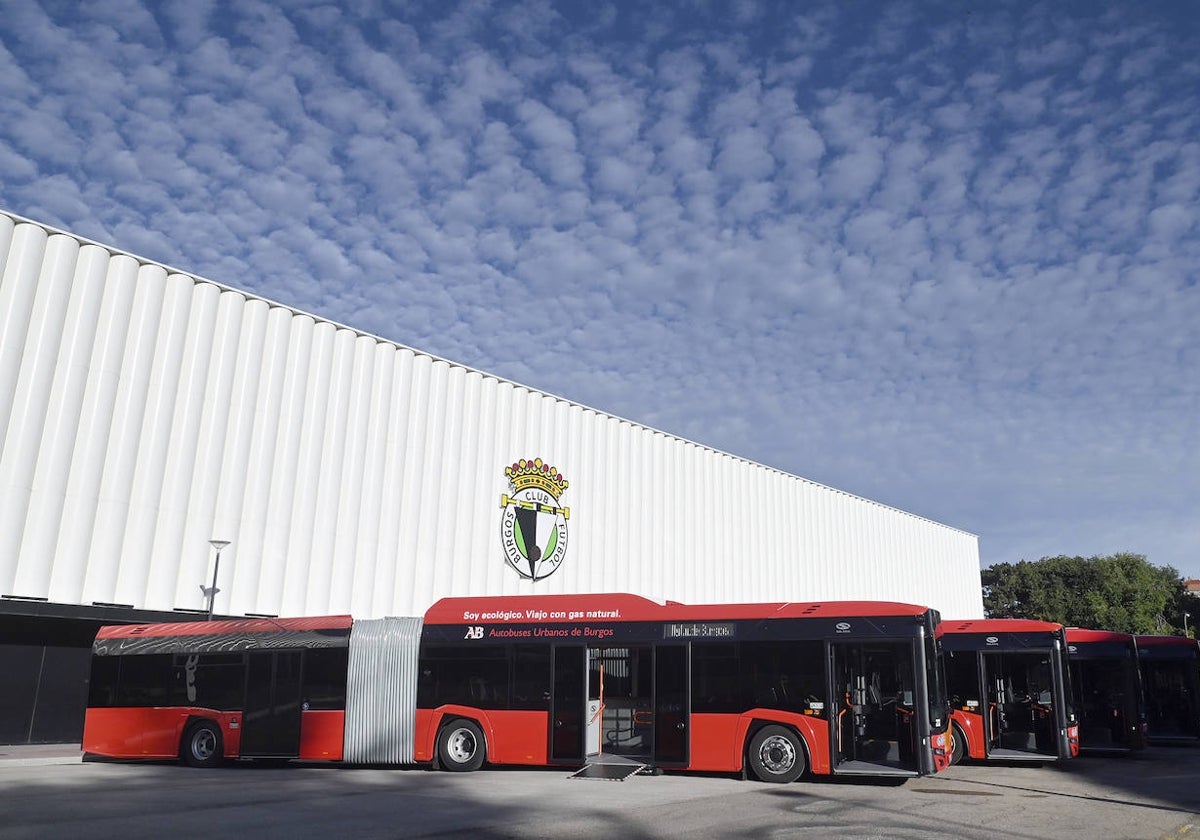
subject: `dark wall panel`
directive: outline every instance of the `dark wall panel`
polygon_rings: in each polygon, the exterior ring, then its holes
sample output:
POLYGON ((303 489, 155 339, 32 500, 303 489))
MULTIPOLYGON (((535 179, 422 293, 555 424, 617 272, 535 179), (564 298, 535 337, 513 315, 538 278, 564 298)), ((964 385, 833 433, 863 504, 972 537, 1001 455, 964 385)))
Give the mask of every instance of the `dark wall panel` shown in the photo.
POLYGON ((27 743, 29 737, 30 727, 40 674, 44 648, 40 646, 5 644, 0 644, 0 674, 4 674, 4 688, 0 692, 0 743, 7 744, 27 743))
POLYGON ((90 650, 77 648, 46 648, 41 673, 30 739, 31 743, 71 743, 81 741, 87 694, 90 659, 90 650))
POLYGON ((105 624, 148 623, 180 618, 169 614, 43 603, 31 603, 0 599, 0 744, 45 743, 77 743, 81 741, 87 697, 92 644, 99 627, 105 624))

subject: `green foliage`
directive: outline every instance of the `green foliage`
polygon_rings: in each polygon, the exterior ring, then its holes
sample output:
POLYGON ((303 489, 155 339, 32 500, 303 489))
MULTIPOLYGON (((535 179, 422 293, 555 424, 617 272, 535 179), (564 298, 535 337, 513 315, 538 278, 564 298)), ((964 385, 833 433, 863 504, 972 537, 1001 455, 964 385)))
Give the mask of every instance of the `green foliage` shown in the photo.
POLYGON ((1024 618, 1058 622, 1065 625, 1132 633, 1176 633, 1180 631, 1183 611, 1194 612, 1186 606, 1191 598, 1184 591, 1180 575, 1174 568, 1153 566, 1142 554, 1119 553, 1115 555, 1089 558, 1060 556, 1038 560, 996 564, 981 571, 985 611, 990 618, 1024 618))

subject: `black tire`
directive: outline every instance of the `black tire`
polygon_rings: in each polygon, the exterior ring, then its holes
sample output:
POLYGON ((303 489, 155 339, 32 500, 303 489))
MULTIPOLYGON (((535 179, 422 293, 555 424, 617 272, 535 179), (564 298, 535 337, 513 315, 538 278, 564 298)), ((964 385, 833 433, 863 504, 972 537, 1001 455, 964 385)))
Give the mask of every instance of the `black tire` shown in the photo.
POLYGON ((748 763, 753 774, 759 781, 774 783, 790 783, 799 778, 806 771, 806 760, 803 745, 795 732, 787 727, 776 725, 768 725, 757 731, 750 741, 748 752, 748 763))
POLYGON ((438 736, 438 755, 441 768, 453 772, 468 772, 478 770, 483 764, 486 754, 486 743, 482 732, 477 724, 467 719, 455 719, 442 726, 438 736))
POLYGON ((181 745, 181 755, 185 764, 192 767, 207 768, 219 766, 223 761, 223 741, 220 728, 215 722, 206 719, 194 721, 186 728, 181 745))
POLYGON ((968 757, 968 744, 966 735, 957 724, 951 726, 950 737, 951 735, 951 757, 950 766, 958 765, 968 757))

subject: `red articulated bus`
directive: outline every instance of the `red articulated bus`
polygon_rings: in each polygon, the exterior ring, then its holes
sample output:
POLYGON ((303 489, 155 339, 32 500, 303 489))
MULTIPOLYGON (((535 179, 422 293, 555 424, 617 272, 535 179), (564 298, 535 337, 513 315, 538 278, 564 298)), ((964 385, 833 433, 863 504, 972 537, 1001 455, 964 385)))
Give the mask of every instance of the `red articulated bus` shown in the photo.
POLYGON ((1064 627, 1057 623, 1018 619, 943 621, 939 629, 947 692, 951 707, 953 749, 952 764, 965 760, 1045 761, 1073 758, 1079 754, 1079 729, 1073 711, 1064 627))
POLYGON ((225 759, 262 757, 331 760, 359 764, 428 763, 449 771, 473 771, 484 763, 580 767, 579 775, 622 778, 634 772, 667 769, 740 773, 771 782, 790 782, 803 774, 907 777, 935 773, 949 764, 949 716, 936 647, 937 611, 897 603, 847 602, 691 606, 623 594, 444 598, 419 617, 353 621, 349 617, 242 620, 101 628, 96 640, 83 747, 87 754, 121 758, 177 758, 196 766, 211 766, 225 759))
POLYGON ((1144 692, 1147 721, 1147 736, 1150 742, 1194 742, 1200 739, 1200 642, 1193 638, 1177 636, 1139 635, 1135 637, 1144 692))
POLYGON ((1146 746, 1146 728, 1136 642, 1133 634, 1069 627, 1066 632, 1070 673, 1075 708, 1079 718, 1080 746, 1082 751, 1094 753, 1119 753, 1142 749, 1146 746))

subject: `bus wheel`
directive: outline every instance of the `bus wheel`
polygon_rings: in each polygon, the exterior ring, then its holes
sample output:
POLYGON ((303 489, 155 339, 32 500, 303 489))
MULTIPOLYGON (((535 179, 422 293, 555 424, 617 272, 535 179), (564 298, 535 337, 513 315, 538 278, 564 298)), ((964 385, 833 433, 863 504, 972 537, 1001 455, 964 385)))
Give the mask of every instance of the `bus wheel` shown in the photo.
POLYGON ((480 728, 472 721, 465 719, 455 719, 440 729, 438 740, 438 755, 441 766, 448 771, 459 772, 467 772, 477 770, 482 766, 486 752, 486 744, 480 728))
POLYGON ((760 781, 778 783, 790 783, 800 777, 807 767, 802 745, 797 735, 790 729, 777 725, 768 725, 759 730, 751 740, 749 749, 748 758, 752 772, 760 781))
POLYGON ((223 760, 223 749, 220 728, 212 720, 197 720, 188 726, 184 733, 182 755, 187 766, 205 768, 218 766, 223 760))
POLYGON ((952 747, 950 764, 952 766, 960 764, 967 757, 968 751, 968 745, 966 736, 960 727, 955 724, 951 728, 951 737, 952 747))

